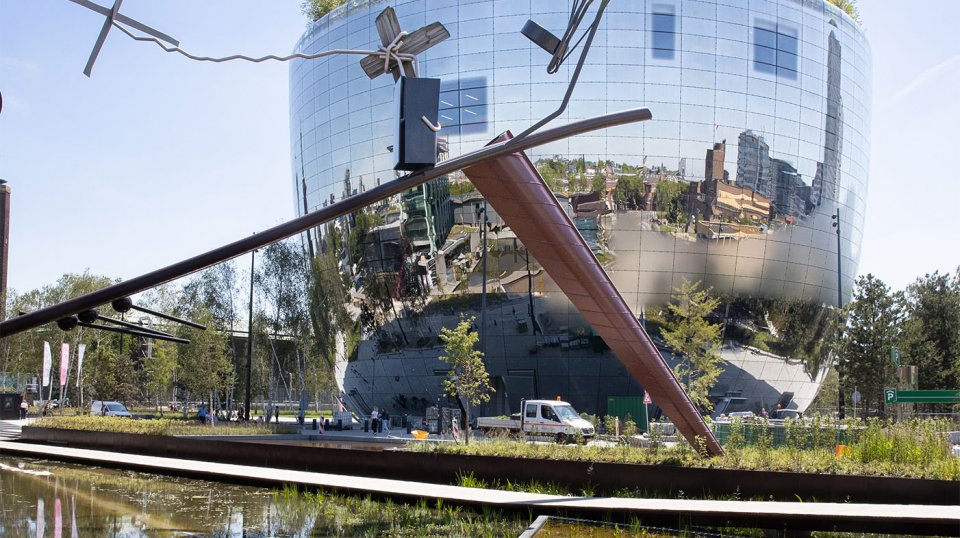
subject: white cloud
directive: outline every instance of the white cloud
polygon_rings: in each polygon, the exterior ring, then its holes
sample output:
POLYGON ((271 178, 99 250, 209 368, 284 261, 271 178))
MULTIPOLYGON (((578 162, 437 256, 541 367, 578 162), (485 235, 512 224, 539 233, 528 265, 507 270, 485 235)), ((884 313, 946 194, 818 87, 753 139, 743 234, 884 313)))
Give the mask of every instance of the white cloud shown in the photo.
POLYGON ((949 71, 960 64, 960 54, 958 54, 924 71, 912 80, 902 89, 893 96, 891 100, 891 104, 896 103, 905 97, 930 83, 940 76, 949 71))

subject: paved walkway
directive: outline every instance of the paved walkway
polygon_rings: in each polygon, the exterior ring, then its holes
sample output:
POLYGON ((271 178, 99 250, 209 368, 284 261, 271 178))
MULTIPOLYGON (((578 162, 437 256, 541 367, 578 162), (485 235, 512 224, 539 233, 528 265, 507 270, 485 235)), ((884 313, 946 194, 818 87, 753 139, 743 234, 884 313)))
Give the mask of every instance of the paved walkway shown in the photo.
POLYGON ((19 439, 23 426, 28 425, 36 419, 33 418, 29 418, 25 420, 0 420, 0 440, 12 440, 19 439))
POLYGON ((822 529, 833 525, 857 528, 888 528, 891 533, 899 529, 918 529, 937 530, 936 534, 960 535, 960 510, 959 506, 901 505, 736 501, 718 501, 561 496, 471 488, 394 480, 226 464, 11 442, 0 442, 0 453, 86 462, 95 465, 120 467, 172 474, 183 474, 215 480, 281 485, 294 484, 365 494, 369 493, 397 497, 442 499, 446 502, 504 508, 531 509, 538 512, 560 510, 575 512, 622 513, 638 517, 667 516, 696 521, 711 518, 723 520, 742 518, 776 524, 778 528, 790 527, 789 522, 806 521, 822 529))

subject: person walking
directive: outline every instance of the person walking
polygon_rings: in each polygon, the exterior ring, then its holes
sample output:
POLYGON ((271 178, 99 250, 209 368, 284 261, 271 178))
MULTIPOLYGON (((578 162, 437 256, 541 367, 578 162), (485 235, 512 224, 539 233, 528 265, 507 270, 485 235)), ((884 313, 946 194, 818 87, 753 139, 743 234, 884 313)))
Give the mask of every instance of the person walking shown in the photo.
POLYGON ((371 428, 373 433, 375 434, 378 432, 378 428, 379 412, 377 407, 374 407, 372 411, 370 416, 371 420, 371 428))
POLYGON ((275 406, 274 409, 274 414, 276 423, 279 424, 279 416, 280 412, 279 410, 279 406, 275 406))
POLYGON ((385 409, 380 417, 381 421, 381 431, 390 434, 390 417, 388 411, 385 409))
POLYGON ((20 407, 20 416, 21 420, 25 420, 27 417, 27 413, 29 406, 28 402, 24 398, 21 402, 20 407))

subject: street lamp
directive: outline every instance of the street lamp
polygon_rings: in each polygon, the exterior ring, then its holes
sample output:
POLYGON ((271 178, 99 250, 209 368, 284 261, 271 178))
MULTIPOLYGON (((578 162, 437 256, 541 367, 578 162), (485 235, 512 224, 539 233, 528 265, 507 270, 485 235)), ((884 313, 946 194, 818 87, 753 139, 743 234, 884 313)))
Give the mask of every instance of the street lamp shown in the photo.
POLYGON ((487 297, 487 230, 488 226, 487 205, 486 199, 484 198, 482 208, 477 210, 483 215, 480 221, 482 242, 482 258, 481 262, 482 266, 481 312, 480 329, 480 341, 481 353, 485 354, 485 333, 486 327, 485 320, 487 297))
POLYGON ((250 289, 248 320, 248 327, 247 350, 246 373, 245 402, 243 421, 249 421, 250 417, 251 391, 252 350, 253 346, 252 334, 253 324, 254 277, 254 267, 256 250, 251 250, 250 289))
POLYGON ((840 215, 839 207, 832 216, 832 227, 836 229, 837 243, 837 297, 838 301, 837 306, 838 321, 837 338, 837 352, 838 394, 838 419, 845 419, 845 403, 844 399, 845 377, 845 366, 840 355, 841 349, 844 320, 842 312, 843 305, 842 288, 841 254, 840 215))

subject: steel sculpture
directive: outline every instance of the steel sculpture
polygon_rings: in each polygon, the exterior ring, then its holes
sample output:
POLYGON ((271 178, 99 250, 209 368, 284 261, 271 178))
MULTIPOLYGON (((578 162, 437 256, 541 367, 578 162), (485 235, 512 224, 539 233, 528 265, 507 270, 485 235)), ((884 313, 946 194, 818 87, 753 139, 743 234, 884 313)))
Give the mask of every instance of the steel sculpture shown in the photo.
POLYGON ((82 296, 0 322, 0 338, 27 330, 130 296, 277 242, 422 184, 432 179, 448 174, 490 158, 506 155, 594 130, 647 120, 653 117, 647 108, 639 108, 599 116, 531 134, 522 140, 512 140, 490 145, 442 162, 433 167, 411 173, 264 231, 196 256, 82 296))
MULTIPOLYGON (((710 455, 721 455, 723 451, 697 409, 679 383, 671 370, 567 214, 526 155, 521 151, 484 160, 467 168, 463 172, 537 260, 601 338, 671 419, 691 445, 699 446, 699 437, 710 455)), ((508 132, 495 139, 493 143, 504 144, 513 136, 508 132)))

